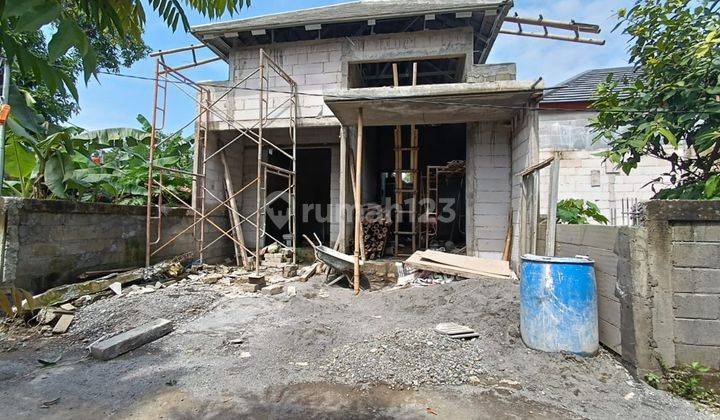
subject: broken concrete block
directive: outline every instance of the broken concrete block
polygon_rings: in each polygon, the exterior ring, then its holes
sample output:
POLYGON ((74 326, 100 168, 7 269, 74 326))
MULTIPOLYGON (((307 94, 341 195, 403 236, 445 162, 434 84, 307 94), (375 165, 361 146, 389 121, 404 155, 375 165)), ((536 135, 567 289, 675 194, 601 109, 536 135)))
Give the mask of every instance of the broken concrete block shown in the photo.
POLYGON ((44 325, 51 324, 59 315, 51 308, 43 308, 39 310, 39 311, 36 317, 37 321, 40 325, 44 325))
POLYGON ((246 293, 253 293, 259 291, 263 286, 264 285, 244 283, 246 284, 240 284, 239 286, 240 290, 246 293))
POLYGON ((60 334, 65 333, 68 329, 74 318, 74 315, 62 315, 58 321, 55 325, 52 331, 55 334, 60 334))
POLYGON ((272 285, 262 288, 261 293, 266 295, 270 295, 270 296, 279 294, 283 292, 283 286, 280 284, 274 284, 276 285, 272 285))
POLYGON ((283 277, 288 278, 294 277, 297 276, 298 269, 297 265, 288 265, 284 267, 283 268, 283 277))
POLYGON ((214 274, 209 274, 202 277, 201 280, 204 284, 214 284, 224 277, 223 274, 217 273, 212 273, 214 274))
POLYGON ((108 286, 116 295, 122 295, 122 285, 120 282, 116 282, 111 284, 108 286))
POLYGON ((76 309, 77 308, 73 305, 69 303, 65 303, 67 304, 60 305, 60 308, 66 311, 70 311, 74 312, 76 309))
POLYGON ((90 350, 92 356, 101 360, 110 360, 120 355, 133 350, 143 345, 156 340, 169 333, 173 330, 173 325, 172 321, 165 319, 157 319, 157 320, 91 345, 90 350))
POLYGON ((265 283, 265 275, 261 274, 251 274, 247 276, 248 282, 249 284, 264 285, 265 283))
POLYGON ((297 292, 296 287, 297 286, 292 285, 288 286, 286 292, 288 296, 296 296, 297 292))
POLYGON ((266 254, 264 257, 264 261, 267 262, 271 262, 280 263, 284 262, 284 257, 282 254, 278 253, 276 254, 266 254))

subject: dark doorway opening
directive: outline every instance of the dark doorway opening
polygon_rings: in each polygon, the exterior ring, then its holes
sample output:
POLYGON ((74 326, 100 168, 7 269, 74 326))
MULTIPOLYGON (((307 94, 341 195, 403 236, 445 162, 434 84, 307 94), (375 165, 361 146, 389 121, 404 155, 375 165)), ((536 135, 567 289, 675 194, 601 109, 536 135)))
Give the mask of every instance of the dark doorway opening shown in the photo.
MULTIPOLYGON (((296 241, 301 245, 303 233, 312 239, 314 233, 325 243, 330 243, 330 228, 331 150, 327 148, 303 148, 296 151, 297 164, 296 169, 296 199, 295 212, 297 224, 296 241)), ((276 238, 281 239, 289 233, 288 214, 288 203, 285 197, 274 202, 269 206, 266 222, 267 233, 276 238)), ((287 179, 269 174, 267 182, 267 188, 268 200, 287 188, 287 179)), ((270 150, 268 163, 290 170, 291 162, 284 154, 270 150)))

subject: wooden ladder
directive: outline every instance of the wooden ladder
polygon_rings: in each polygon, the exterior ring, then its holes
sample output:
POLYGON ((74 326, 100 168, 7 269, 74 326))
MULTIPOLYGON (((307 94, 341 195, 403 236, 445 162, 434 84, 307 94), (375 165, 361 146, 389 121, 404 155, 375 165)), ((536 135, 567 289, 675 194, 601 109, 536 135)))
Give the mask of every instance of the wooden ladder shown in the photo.
MULTIPOLYGON (((418 231, 417 227, 418 223, 417 210, 418 202, 417 198, 419 186, 419 161, 418 157, 419 141, 418 130, 413 123, 410 127, 410 140, 408 145, 403 141, 402 126, 396 125, 394 133, 395 171, 395 195, 396 209, 395 232, 395 241, 394 256, 409 256, 417 250, 418 231), (401 238, 410 237, 411 249, 410 253, 401 253, 400 246, 401 238), (410 222, 410 230, 402 230, 400 221, 409 220, 410 222), (404 167, 407 161, 409 167, 404 167)), ((394 87, 399 86, 398 66, 393 62, 393 69, 394 87)), ((412 86, 417 86, 417 63, 413 63, 412 86)))

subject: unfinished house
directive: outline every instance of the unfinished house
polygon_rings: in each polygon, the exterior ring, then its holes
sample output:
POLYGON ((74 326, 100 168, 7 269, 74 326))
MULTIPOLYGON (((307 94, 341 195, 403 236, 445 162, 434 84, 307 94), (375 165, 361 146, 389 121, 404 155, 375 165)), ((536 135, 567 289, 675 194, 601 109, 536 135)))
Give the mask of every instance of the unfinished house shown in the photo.
MULTIPOLYGON (((440 248, 479 257, 510 260, 516 265, 521 254, 535 250, 539 209, 539 143, 538 108, 543 92, 542 80, 516 81, 515 65, 485 63, 499 33, 578 41, 580 32, 600 32, 597 26, 574 23, 565 24, 507 16, 513 2, 501 0, 465 0, 443 1, 413 0, 409 1, 362 1, 193 27, 192 33, 208 48, 229 65, 229 80, 197 85, 200 118, 197 123, 195 210, 203 225, 207 212, 222 213, 229 209, 227 224, 200 227, 200 236, 213 229, 222 233, 216 240, 229 239, 247 255, 275 242, 294 248, 307 237, 346 253, 359 241, 363 258, 405 257, 417 250, 440 248), (571 36, 523 32, 523 23, 573 31, 571 36), (518 31, 502 29, 503 22, 517 24, 518 31)), ((158 62, 161 78, 176 72, 158 62)))
MULTIPOLYGON (((607 148, 607 143, 593 141, 596 136, 589 125, 598 113, 592 107, 598 85, 606 81, 610 75, 621 84, 625 80, 634 80, 636 76, 633 67, 619 67, 617 68, 593 69, 581 73, 561 83, 558 87, 546 92, 540 105, 540 154, 541 160, 560 152, 562 159, 559 181, 559 199, 583 199, 595 202, 613 225, 626 225, 632 222, 632 207, 640 201, 648 201, 654 194, 651 184, 663 174, 671 170, 669 162, 647 156, 629 176, 610 162, 597 155, 601 151, 607 148)), ((546 208, 549 177, 547 173, 542 173, 541 192, 541 209, 546 208)))

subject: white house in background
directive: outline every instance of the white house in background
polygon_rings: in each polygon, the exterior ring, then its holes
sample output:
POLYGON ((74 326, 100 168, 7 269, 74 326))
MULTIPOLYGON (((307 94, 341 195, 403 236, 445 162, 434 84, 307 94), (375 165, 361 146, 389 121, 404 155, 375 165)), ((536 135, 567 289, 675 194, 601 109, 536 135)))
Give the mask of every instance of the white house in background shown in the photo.
MULTIPOLYGON (((623 200, 633 202, 649 200, 654 194, 650 184, 670 169, 670 164, 666 161, 649 157, 643 159, 638 167, 628 176, 598 155, 608 144, 593 141, 596 135, 589 126, 590 120, 598 114, 591 107, 598 84, 604 82, 611 73, 614 79, 620 81, 634 78, 633 67, 619 67, 617 68, 595 69, 584 72, 560 84, 559 88, 547 91, 540 105, 541 109, 539 126, 540 136, 540 153, 541 159, 549 158, 554 152, 562 152, 562 157, 559 181, 559 199, 577 198, 593 201, 599 206, 603 214, 615 224, 623 224, 623 200)), ((541 210, 544 214, 547 205, 549 174, 545 169, 542 173, 541 190, 541 210)), ((625 216, 625 224, 630 220, 625 216)))

